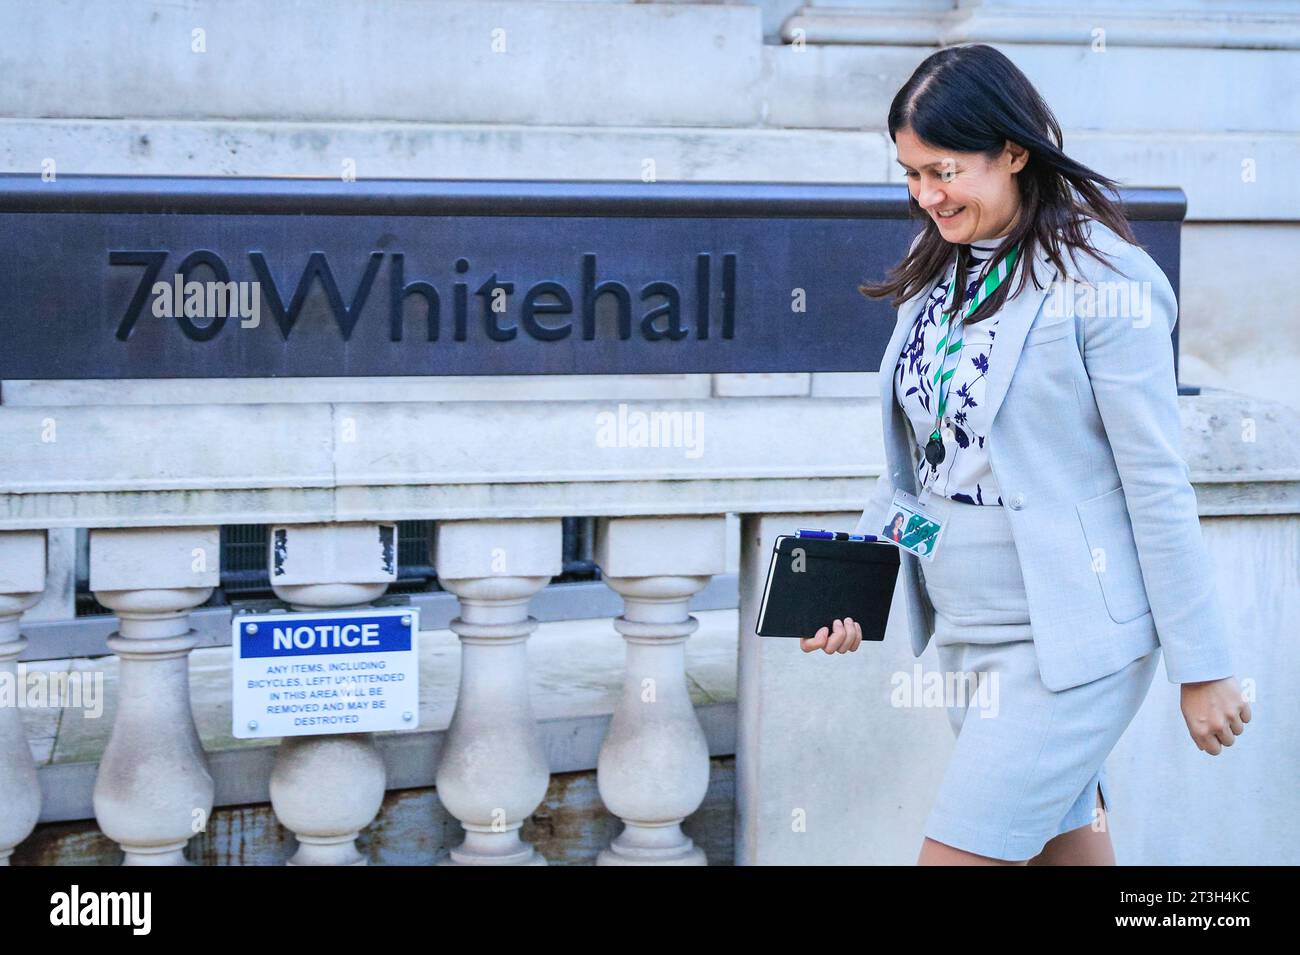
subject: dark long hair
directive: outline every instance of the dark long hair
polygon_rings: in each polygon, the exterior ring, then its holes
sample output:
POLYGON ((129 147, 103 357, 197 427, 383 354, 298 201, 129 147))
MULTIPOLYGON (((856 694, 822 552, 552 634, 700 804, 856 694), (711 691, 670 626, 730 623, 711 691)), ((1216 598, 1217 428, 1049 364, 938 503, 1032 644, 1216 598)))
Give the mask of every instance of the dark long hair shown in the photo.
MULTIPOLYGON (((1015 226, 989 258, 990 263, 1000 260, 1017 241, 1021 244, 1017 264, 1021 279, 1013 293, 1007 280, 965 321, 972 324, 997 312, 1009 296, 1020 293, 1029 278, 1037 247, 1041 245, 1062 276, 1067 273, 1061 251, 1084 252, 1106 265, 1106 259, 1088 241, 1086 221, 1094 217, 1131 244, 1137 242, 1117 202, 1104 195, 1103 187, 1115 193, 1118 184, 1068 157, 1062 150, 1061 129, 1052 111, 1024 74, 1004 55, 988 45, 976 44, 944 49, 926 58, 894 97, 888 116, 888 131, 894 142, 900 129, 908 129, 928 145, 960 152, 976 152, 995 159, 1010 141, 1028 150, 1028 162, 1014 177, 1019 191, 1020 213, 1015 226)), ((861 293, 874 299, 892 295, 895 309, 945 271, 955 248, 943 238, 933 220, 908 192, 910 216, 924 220, 924 231, 915 247, 882 283, 859 285, 861 293)), ((960 280, 944 310, 959 314, 966 292, 960 280)), ((966 246, 956 246, 959 277, 971 264, 966 246)))

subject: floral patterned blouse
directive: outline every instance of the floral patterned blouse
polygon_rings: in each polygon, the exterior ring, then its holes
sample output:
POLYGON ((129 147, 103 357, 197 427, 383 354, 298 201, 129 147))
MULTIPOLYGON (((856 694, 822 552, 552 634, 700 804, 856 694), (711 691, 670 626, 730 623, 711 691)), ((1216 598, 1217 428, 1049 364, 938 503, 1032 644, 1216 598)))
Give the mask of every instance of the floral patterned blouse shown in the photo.
MULTIPOLYGON (((936 286, 919 314, 902 350, 894 375, 899 403, 911 422, 920 454, 916 469, 917 485, 955 501, 979 505, 1003 505, 985 448, 986 433, 981 414, 986 379, 999 316, 993 315, 957 333, 963 335, 961 351, 948 356, 948 368, 957 368, 948 382, 944 425, 952 428, 953 439, 944 441, 945 455, 937 467, 930 465, 923 453, 934 427, 938 401, 932 380, 938 368, 936 349, 943 334, 942 312, 952 269, 936 286)), ((965 277, 967 284, 967 302, 976 290, 979 272, 1002 240, 988 240, 969 244, 972 267, 965 277)))

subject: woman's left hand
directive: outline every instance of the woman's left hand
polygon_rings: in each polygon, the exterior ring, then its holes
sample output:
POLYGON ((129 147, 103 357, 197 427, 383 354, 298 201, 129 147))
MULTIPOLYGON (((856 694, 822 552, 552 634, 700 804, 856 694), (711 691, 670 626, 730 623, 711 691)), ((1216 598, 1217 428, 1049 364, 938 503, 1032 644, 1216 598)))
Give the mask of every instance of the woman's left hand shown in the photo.
POLYGON ((1212 755, 1218 755, 1224 746, 1232 746, 1235 738, 1244 732, 1244 724, 1251 720, 1250 704, 1245 701, 1235 676, 1218 680, 1181 684, 1181 709, 1190 733, 1198 748, 1212 755))

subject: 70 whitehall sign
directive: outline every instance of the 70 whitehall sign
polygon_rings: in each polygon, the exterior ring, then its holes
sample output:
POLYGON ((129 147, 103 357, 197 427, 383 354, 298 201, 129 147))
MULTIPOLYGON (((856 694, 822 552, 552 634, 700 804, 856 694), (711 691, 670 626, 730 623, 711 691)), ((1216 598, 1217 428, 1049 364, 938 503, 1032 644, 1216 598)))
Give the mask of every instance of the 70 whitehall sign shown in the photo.
MULTIPOLYGON (((889 303, 862 297, 858 284, 887 274, 916 232, 903 185, 414 180, 364 181, 65 176, 48 183, 36 176, 0 175, 0 379, 874 371, 895 322, 889 303)), ((1178 227, 1184 205, 1179 190, 1131 190, 1126 199, 1140 237, 1177 286, 1178 227)))
MULTIPOLYGON (((385 254, 373 251, 348 305, 323 252, 312 252, 288 303, 261 251, 247 253, 256 282, 233 282, 227 263, 214 253, 203 249, 186 256, 169 282, 157 280, 169 258, 166 252, 143 250, 111 251, 110 265, 143 266, 139 281, 115 334, 120 341, 128 341, 142 313, 175 319, 180 332, 195 341, 208 341, 222 331, 229 316, 239 317, 241 329, 260 326, 262 300, 266 301, 284 342, 289 340, 314 282, 319 283, 342 341, 349 341, 370 297, 385 254), (203 282, 186 279, 202 265, 220 278, 203 282), (208 320, 196 325, 194 318, 208 320)), ((539 341, 559 341, 574 331, 572 321, 558 319, 575 312, 573 296, 562 282, 542 281, 526 289, 519 301, 519 325, 508 324, 515 283, 499 280, 495 272, 474 289, 467 282, 454 282, 452 296, 445 296, 429 281, 404 282, 404 253, 389 254, 388 337, 393 342, 403 341, 406 299, 416 297, 423 301, 423 324, 428 342, 442 340, 442 302, 450 300, 455 342, 468 341, 471 310, 479 317, 482 333, 494 343, 513 340, 521 329, 539 341), (473 309, 469 298, 481 299, 481 309, 473 309)), ((601 295, 613 296, 618 306, 617 333, 621 340, 632 338, 634 326, 632 295, 627 286, 615 280, 596 282, 597 255, 583 255, 580 310, 582 338, 589 341, 596 337, 596 304, 601 295)), ((684 325, 682 291, 669 282, 650 282, 640 290, 639 301, 663 300, 639 319, 638 332, 648 340, 680 340, 693 332, 684 325)), ((712 256, 703 253, 697 257, 693 334, 698 339, 710 338, 712 256)), ((721 338, 735 338, 735 255, 723 255, 721 338)), ((469 273, 471 264, 463 258, 455 262, 455 273, 469 273)))

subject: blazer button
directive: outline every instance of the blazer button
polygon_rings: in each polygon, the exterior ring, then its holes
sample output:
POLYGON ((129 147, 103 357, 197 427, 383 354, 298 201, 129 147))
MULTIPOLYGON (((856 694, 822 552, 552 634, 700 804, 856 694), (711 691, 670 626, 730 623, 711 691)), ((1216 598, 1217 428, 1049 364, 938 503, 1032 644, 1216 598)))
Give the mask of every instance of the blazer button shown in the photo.
POLYGON ((1024 496, 1020 493, 1016 493, 1010 499, 1009 504, 1012 509, 1018 510, 1022 508, 1024 503, 1024 496))

